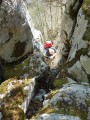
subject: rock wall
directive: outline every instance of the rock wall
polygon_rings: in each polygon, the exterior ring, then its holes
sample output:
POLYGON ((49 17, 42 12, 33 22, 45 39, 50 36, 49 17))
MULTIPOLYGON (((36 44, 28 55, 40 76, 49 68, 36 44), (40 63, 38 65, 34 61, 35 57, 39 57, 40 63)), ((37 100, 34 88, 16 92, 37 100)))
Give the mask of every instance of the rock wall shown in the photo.
MULTIPOLYGON (((82 10, 83 6, 85 6, 87 2, 84 2, 82 6, 82 4, 83 0, 82 1, 72 0, 72 3, 71 1, 67 1, 66 7, 65 16, 62 23, 62 32, 61 34, 63 42, 67 42, 68 40, 68 45, 67 45, 69 49, 69 53, 67 53, 68 57, 67 62, 68 71, 73 77, 73 78, 79 82, 90 82, 89 80, 90 70, 90 61, 89 56, 90 44, 89 40, 85 37, 82 36, 88 36, 88 34, 86 34, 87 28, 88 30, 89 23, 88 19, 86 17, 86 13, 82 10), (66 39, 65 37, 66 35, 66 39)), ((88 3, 88 7, 90 4, 90 3, 88 3)))
POLYGON ((64 42, 64 46, 62 51, 61 51, 63 56, 66 60, 67 61, 63 64, 59 64, 59 70, 61 70, 56 78, 52 82, 54 81, 53 86, 54 84, 55 89, 51 90, 45 97, 44 104, 45 102, 45 106, 40 110, 35 118, 37 119, 35 120, 47 119, 45 120, 51 119, 53 120, 54 119, 56 120, 63 119, 63 113, 64 115, 64 119, 66 116, 66 119, 74 119, 79 120, 77 119, 84 120, 89 120, 90 118, 90 102, 89 104, 90 98, 90 84, 89 86, 90 80, 90 40, 89 42, 90 38, 90 30, 89 26, 90 22, 90 4, 89 0, 84 0, 86 1, 80 0, 67 0, 65 4, 65 11, 64 11, 62 20, 61 25, 61 31, 60 35, 61 39, 60 39, 63 44, 64 42), (37 115, 39 114, 40 116, 37 115))
MULTIPOLYGON (((65 62, 64 64, 57 64, 57 68, 53 69, 50 71, 48 67, 43 61, 44 60, 40 58, 40 54, 33 54, 32 58, 29 61, 29 65, 23 66, 25 67, 23 68, 28 70, 27 74, 23 74, 25 75, 20 77, 25 79, 21 81, 20 80, 14 81, 10 84, 11 80, 9 81, 5 81, 5 82, 1 84, 1 88, 0 90, 1 94, 1 98, 2 102, 3 100, 5 101, 1 103, 2 115, 0 112, 0 116, 4 119, 10 118, 11 119, 17 119, 17 118, 19 114, 19 118, 26 119, 24 115, 23 109, 26 112, 27 107, 31 108, 28 112, 36 114, 36 111, 37 111, 37 115, 35 117, 31 118, 32 115, 30 115, 30 119, 33 120, 38 120, 45 119, 43 120, 53 119, 57 120, 61 119, 76 120, 90 120, 90 84, 89 86, 90 80, 89 82, 90 76, 90 51, 89 53, 90 45, 89 40, 90 40, 89 36, 90 12, 89 14, 90 8, 90 2, 87 0, 83 2, 83 0, 66 0, 62 2, 59 1, 63 7, 61 8, 63 9, 62 18, 60 16, 60 31, 59 36, 60 38, 56 41, 56 45, 60 43, 60 42, 64 44, 65 46, 61 52, 66 61, 65 62), (34 97, 36 97, 37 101, 37 103, 34 102, 31 106, 26 106, 29 102, 27 98, 32 98, 27 96, 32 94, 30 93, 27 94, 27 87, 24 87, 31 84, 31 79, 29 82, 29 77, 31 77, 31 72, 33 75, 35 71, 35 76, 38 75, 36 79, 37 82, 36 87, 39 87, 37 92, 37 88, 35 92, 36 93, 34 97), (43 105, 42 109, 38 102, 39 101, 37 93, 40 90, 42 89, 42 85, 44 89, 47 89, 48 93, 43 95, 43 101, 41 100, 42 101, 44 106, 43 105), (40 111, 36 110, 32 109, 32 105, 33 106, 36 107, 40 106, 40 111), (22 105, 23 110, 17 106, 18 105, 22 105), (15 88, 11 90, 10 92, 10 86, 15 88), (9 108, 9 112, 8 113, 7 108, 9 108), (7 93, 8 91, 9 89, 9 94, 7 93), (9 97, 7 97, 11 95, 13 96, 9 97), (11 116, 12 112, 14 114, 11 116), (4 93, 5 91, 6 95, 4 93), (26 69, 29 68, 31 69, 26 69), (12 102, 7 102, 10 101, 12 102)), ((56 5, 55 1, 51 0, 49 1, 45 0, 43 4, 45 5, 45 2, 50 3, 48 9, 53 7, 50 5, 56 5), (50 2, 54 2, 53 4, 50 2)), ((28 17, 27 22, 25 23, 28 23, 30 27, 31 26, 30 17, 28 17)), ((6 61, 10 61, 9 62, 14 60, 14 58, 12 59, 8 57, 6 57, 6 61)), ((29 16, 28 12, 27 12, 26 16, 29 16)))
POLYGON ((21 58, 27 54, 30 53, 32 53, 33 49, 32 40, 33 37, 30 26, 31 21, 29 20, 31 20, 27 10, 27 8, 24 2, 22 1, 24 0, 7 0, 9 1, 5 0, 2 0, 0 3, 0 58, 2 62, 12 62, 17 60, 21 58))

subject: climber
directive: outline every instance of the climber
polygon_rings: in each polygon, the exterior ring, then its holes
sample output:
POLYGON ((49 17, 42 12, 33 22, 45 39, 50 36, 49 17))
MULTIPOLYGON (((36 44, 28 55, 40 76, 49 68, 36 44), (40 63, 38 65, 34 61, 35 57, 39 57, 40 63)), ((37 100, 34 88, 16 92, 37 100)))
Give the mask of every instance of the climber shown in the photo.
POLYGON ((45 52, 45 57, 50 59, 54 59, 56 55, 56 49, 51 47, 52 48, 47 48, 45 52))
POLYGON ((46 41, 44 44, 44 49, 51 48, 53 44, 53 41, 46 41))

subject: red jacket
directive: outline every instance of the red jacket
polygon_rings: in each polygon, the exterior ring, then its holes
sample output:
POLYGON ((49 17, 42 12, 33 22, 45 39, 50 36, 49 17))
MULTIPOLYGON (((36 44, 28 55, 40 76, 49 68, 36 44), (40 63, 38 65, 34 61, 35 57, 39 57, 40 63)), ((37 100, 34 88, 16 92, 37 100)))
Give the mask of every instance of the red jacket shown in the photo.
POLYGON ((48 48, 52 47, 53 43, 52 45, 52 42, 47 42, 44 44, 44 48, 48 48))

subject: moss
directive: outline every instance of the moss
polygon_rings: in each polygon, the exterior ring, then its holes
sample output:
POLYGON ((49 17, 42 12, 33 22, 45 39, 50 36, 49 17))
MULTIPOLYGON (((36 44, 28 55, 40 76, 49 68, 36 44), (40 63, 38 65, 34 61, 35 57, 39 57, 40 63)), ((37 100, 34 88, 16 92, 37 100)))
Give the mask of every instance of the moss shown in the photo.
POLYGON ((46 106, 40 110, 38 112, 36 116, 37 117, 42 114, 45 113, 47 114, 55 112, 54 108, 53 108, 49 105, 46 106))
POLYGON ((86 120, 87 116, 87 111, 86 111, 83 109, 78 109, 78 108, 75 104, 69 105, 66 104, 68 103, 61 102, 57 102, 57 103, 56 107, 57 105, 59 112, 60 110, 60 114, 65 114, 75 116, 79 116, 82 120, 86 120))
MULTIPOLYGON (((86 20, 88 20, 88 25, 89 27, 90 25, 90 6, 89 8, 90 4, 90 0, 85 0, 82 7, 83 11, 85 15, 86 20)), ((87 31, 86 29, 85 33, 83 37, 83 40, 88 41, 90 41, 90 28, 88 27, 87 26, 87 31)))
POLYGON ((30 84, 32 80, 33 79, 24 80, 22 81, 22 85, 16 78, 12 78, 10 79, 9 79, 4 82, 0 85, 0 94, 6 94, 7 92, 7 87, 10 82, 13 82, 11 83, 15 86, 11 89, 17 88, 19 86, 23 87, 30 84), (15 81, 17 82, 14 82, 15 81))
POLYGON ((48 95, 46 98, 46 99, 50 99, 58 92, 57 88, 56 90, 52 90, 48 95))
POLYGON ((88 107, 90 107, 90 99, 86 101, 88 107))
POLYGON ((4 99, 5 105, 4 108, 5 106, 4 110, 6 107, 14 107, 15 105, 15 107, 21 104, 22 104, 22 101, 23 103, 25 96, 26 98, 25 92, 24 92, 22 87, 21 86, 17 86, 17 87, 11 90, 10 92, 10 96, 8 98, 7 94, 5 98, 4 99), (9 104, 9 102, 10 102, 10 103, 9 104))
POLYGON ((18 41, 15 45, 13 53, 11 57, 21 57, 19 56, 23 55, 24 51, 25 53, 26 42, 22 42, 18 41))
POLYGON ((23 110, 21 110, 21 109, 17 107, 12 107, 14 108, 6 108, 5 111, 4 109, 2 114, 3 116, 2 120, 25 120, 25 116, 23 110))
POLYGON ((27 95, 27 91, 23 90, 23 87, 31 83, 31 79, 22 81, 22 83, 21 83, 17 80, 15 80, 15 83, 12 79, 10 80, 5 81, 3 84, 2 83, 0 89, 4 91, 5 93, 6 91, 5 96, 3 99, 3 104, 1 106, 1 110, 0 110, 3 114, 3 120, 24 120, 25 116, 24 113, 18 106, 22 104, 22 103, 26 97, 27 95), (7 86, 9 83, 10 82, 11 82, 13 86, 12 87, 10 93, 10 94, 8 97, 7 90, 7 86))
POLYGON ((7 91, 7 87, 9 82, 13 81, 15 78, 11 79, 9 79, 1 84, 0 87, 0 94, 5 94, 7 91))
POLYGON ((67 83, 67 79, 65 78, 61 78, 63 79, 56 79, 53 83, 54 87, 57 88, 57 89, 62 87, 64 83, 65 85, 67 83))
POLYGON ((68 106, 62 103, 61 103, 57 105, 58 107, 58 108, 50 106, 51 105, 48 105, 43 108, 37 113, 36 117, 37 117, 42 114, 46 113, 47 114, 54 113, 63 114, 75 116, 79 116, 82 120, 86 120, 87 118, 87 112, 81 109, 79 109, 75 106, 71 105, 73 106, 70 105, 68 106))
POLYGON ((87 28, 87 30, 85 32, 84 37, 83 35, 83 40, 90 41, 90 28, 87 28))
POLYGON ((28 68, 24 70, 23 71, 23 66, 28 66, 30 62, 30 58, 26 59, 25 58, 24 62, 20 63, 21 64, 10 66, 12 65, 7 65, 3 67, 4 77, 5 80, 10 78, 14 78, 14 77, 18 78, 24 74, 25 73, 29 71, 29 69, 28 68))

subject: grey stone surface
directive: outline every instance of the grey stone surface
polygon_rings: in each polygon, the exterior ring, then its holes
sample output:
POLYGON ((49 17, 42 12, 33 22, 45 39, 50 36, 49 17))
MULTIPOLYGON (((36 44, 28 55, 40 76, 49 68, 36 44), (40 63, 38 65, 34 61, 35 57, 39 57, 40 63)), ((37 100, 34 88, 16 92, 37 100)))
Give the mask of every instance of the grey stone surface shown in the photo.
POLYGON ((83 54, 80 58, 80 61, 82 66, 87 74, 90 74, 90 58, 87 56, 83 56, 83 54))
POLYGON ((76 116, 76 117, 68 115, 58 114, 53 113, 49 114, 45 114, 39 115, 41 116, 37 119, 35 120, 82 120, 80 118, 76 116))
POLYGON ((73 105, 74 104, 77 108, 81 109, 79 108, 84 108, 85 110, 89 108, 88 107, 87 101, 90 100, 90 87, 88 85, 84 86, 86 85, 72 84, 68 84, 64 85, 64 87, 60 89, 58 93, 54 96, 52 98, 50 102, 52 106, 57 106, 58 101, 59 102, 60 102, 64 103, 63 102, 67 103, 67 107, 69 105, 73 105))
POLYGON ((35 82, 35 78, 33 78, 31 84, 25 87, 24 90, 26 89, 28 93, 23 103, 21 103, 23 104, 19 106, 21 109, 22 107, 22 109, 24 112, 25 114, 28 107, 29 103, 32 98, 34 94, 34 88, 36 83, 35 82))
MULTIPOLYGON (((72 67, 68 68, 68 72, 73 75, 74 79, 75 77, 77 81, 80 82, 88 82, 87 74, 86 73, 83 69, 81 65, 80 61, 77 61, 72 67)), ((87 67, 87 69, 88 69, 88 68, 87 67)))
POLYGON ((2 113, 0 111, 0 120, 2 119, 2 113))
POLYGON ((1 59, 7 61, 5 62, 9 62, 16 61, 16 60, 21 58, 29 52, 31 52, 33 49, 32 40, 33 36, 31 31, 29 17, 27 10, 27 8, 24 2, 22 1, 24 0, 2 0, 2 1, 0 5, 0 57, 1 59))
POLYGON ((68 56, 69 59, 68 60, 70 61, 75 58, 75 56, 76 52, 82 48, 86 48, 88 43, 87 41, 83 41, 83 38, 82 38, 86 30, 87 25, 88 21, 86 19, 85 21, 85 16, 82 11, 82 9, 80 9, 77 16, 77 24, 74 30, 74 33, 71 40, 72 40, 72 42, 71 49, 69 53, 69 58, 68 56))

